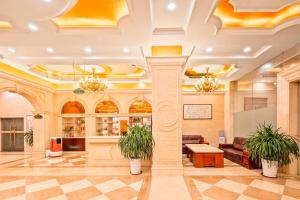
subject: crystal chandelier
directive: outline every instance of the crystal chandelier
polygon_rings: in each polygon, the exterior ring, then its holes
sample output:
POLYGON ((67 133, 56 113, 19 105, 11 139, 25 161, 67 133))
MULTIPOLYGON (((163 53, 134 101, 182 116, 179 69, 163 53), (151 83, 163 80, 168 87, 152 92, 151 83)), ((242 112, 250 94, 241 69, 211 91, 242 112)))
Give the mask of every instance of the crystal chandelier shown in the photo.
POLYGON ((96 74, 95 72, 95 68, 92 68, 92 74, 90 75, 86 75, 85 78, 81 78, 80 83, 80 87, 85 90, 91 92, 99 92, 104 91, 107 87, 107 82, 105 80, 101 80, 96 74))
POLYGON ((220 82, 213 73, 209 73, 209 67, 206 68, 206 73, 202 75, 202 76, 194 86, 197 92, 202 93, 207 93, 212 92, 216 90, 220 87, 220 82))

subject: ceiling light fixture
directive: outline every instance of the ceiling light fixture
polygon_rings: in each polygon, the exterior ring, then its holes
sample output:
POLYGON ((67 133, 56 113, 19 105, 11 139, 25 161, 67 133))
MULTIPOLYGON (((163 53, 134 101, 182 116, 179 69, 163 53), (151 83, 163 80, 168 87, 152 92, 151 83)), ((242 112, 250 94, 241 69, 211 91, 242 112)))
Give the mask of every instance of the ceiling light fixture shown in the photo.
POLYGON ((209 53, 213 52, 213 48, 212 47, 208 47, 204 50, 208 53, 209 53))
POLYGON ((15 53, 17 51, 13 48, 8 48, 7 50, 12 53, 15 53))
POLYGON ((51 3, 53 1, 51 0, 41 0, 47 3, 51 3))
POLYGON ((85 76, 85 78, 81 78, 80 83, 80 88, 81 88, 86 91, 93 92, 101 92, 107 89, 108 85, 107 81, 99 78, 99 76, 95 73, 96 69, 94 68, 92 68, 92 74, 88 75, 85 76))
POLYGON ((217 79, 215 74, 211 73, 209 73, 209 67, 206 67, 206 73, 203 73, 202 76, 194 86, 194 87, 198 93, 208 93, 213 92, 219 88, 220 86, 220 81, 217 79))
POLYGON ((244 53, 248 53, 252 51, 252 48, 250 47, 246 47, 243 49, 244 53))
POLYGON ((92 51, 93 50, 89 47, 85 47, 87 48, 84 48, 84 51, 87 53, 91 53, 92 51))
POLYGON ((53 53, 54 51, 54 49, 50 47, 46 48, 46 49, 48 53, 53 53))
POLYGON ((126 53, 130 52, 129 51, 129 49, 127 48, 123 48, 123 52, 126 53))
POLYGON ((38 31, 39 29, 37 25, 33 23, 29 23, 28 26, 28 28, 32 31, 38 31))
POLYGON ((170 2, 169 4, 168 2, 167 9, 170 11, 174 11, 175 10, 177 6, 174 2, 170 2))

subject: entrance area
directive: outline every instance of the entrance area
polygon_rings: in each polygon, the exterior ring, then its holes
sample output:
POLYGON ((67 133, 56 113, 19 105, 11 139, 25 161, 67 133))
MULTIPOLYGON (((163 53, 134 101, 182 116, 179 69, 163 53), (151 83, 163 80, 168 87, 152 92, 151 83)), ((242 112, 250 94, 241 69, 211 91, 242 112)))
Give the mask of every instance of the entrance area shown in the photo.
POLYGON ((24 151, 24 118, 2 118, 1 121, 1 148, 2 146, 1 151, 4 152, 9 152, 24 151))

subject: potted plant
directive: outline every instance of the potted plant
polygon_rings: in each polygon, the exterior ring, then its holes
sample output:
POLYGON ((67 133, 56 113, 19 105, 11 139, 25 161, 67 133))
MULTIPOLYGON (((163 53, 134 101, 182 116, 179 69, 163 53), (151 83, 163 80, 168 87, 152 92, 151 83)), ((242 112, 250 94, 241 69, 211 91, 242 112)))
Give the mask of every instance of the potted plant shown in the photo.
POLYGON ((28 145, 32 147, 33 145, 33 131, 34 130, 30 129, 28 131, 24 133, 24 137, 25 141, 28 145))
POLYGON ((133 125, 135 126, 130 126, 129 125, 127 134, 122 136, 121 137, 119 141, 119 146, 121 150, 121 153, 124 157, 129 159, 130 163, 130 168, 131 174, 140 174, 141 172, 141 159, 145 160, 151 158, 153 153, 154 141, 153 139, 151 130, 149 126, 143 125, 144 126, 133 125))
POLYGON ((267 124, 259 124, 255 133, 252 134, 247 140, 245 146, 249 152, 251 158, 259 163, 261 160, 263 171, 263 175, 269 177, 277 177, 278 167, 289 165, 293 159, 299 157, 300 155, 299 147, 297 143, 297 139, 289 135, 283 134, 280 130, 273 127, 272 124, 267 124))

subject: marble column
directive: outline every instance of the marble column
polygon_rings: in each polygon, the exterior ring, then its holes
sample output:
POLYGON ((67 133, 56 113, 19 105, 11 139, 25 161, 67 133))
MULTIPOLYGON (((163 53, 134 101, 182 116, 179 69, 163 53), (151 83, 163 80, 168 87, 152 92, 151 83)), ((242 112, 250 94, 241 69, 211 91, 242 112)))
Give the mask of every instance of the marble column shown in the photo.
POLYGON ((155 148, 152 163, 152 174, 156 175, 161 174, 170 175, 183 173, 182 158, 182 80, 182 67, 186 61, 186 57, 173 57, 165 58, 153 57, 147 59, 149 65, 151 70, 152 80, 152 102, 153 110, 152 114, 153 126, 153 134, 155 141, 155 148))

